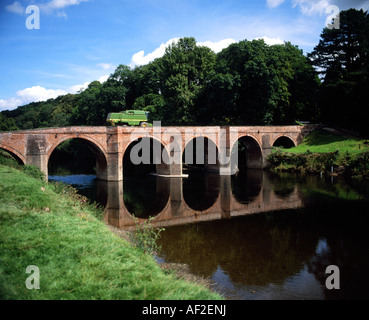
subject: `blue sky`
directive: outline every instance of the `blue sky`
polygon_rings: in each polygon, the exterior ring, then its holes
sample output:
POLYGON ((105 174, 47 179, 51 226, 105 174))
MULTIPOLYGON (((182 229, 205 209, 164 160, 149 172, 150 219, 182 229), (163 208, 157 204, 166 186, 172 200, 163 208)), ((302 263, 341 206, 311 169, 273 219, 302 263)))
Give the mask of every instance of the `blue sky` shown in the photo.
POLYGON ((207 45, 217 52, 231 43, 246 39, 250 40, 262 37, 270 44, 288 41, 302 49, 306 53, 311 51, 318 42, 320 34, 330 13, 325 11, 329 5, 336 5, 341 11, 351 7, 369 9, 369 1, 343 0, 232 0, 225 1, 211 0, 36 0, 0 0, 0 111, 13 109, 20 105, 35 101, 42 101, 62 94, 73 93, 86 87, 89 82, 96 80, 104 81, 119 64, 134 66, 145 64, 163 54, 165 46, 181 37, 195 37, 199 44, 207 45), (34 4, 39 10, 39 29, 27 29, 26 20, 34 24, 36 20, 31 19, 35 12, 30 10, 27 15, 26 8, 34 4))

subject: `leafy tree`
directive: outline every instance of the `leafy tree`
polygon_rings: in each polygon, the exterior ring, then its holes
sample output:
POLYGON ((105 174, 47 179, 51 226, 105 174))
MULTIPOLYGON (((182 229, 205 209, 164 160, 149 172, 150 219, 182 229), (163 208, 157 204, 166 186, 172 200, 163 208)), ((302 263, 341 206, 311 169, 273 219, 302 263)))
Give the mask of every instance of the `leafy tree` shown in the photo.
POLYGON ((12 118, 8 118, 1 113, 0 114, 0 131, 10 131, 17 130, 19 129, 16 124, 14 119, 12 118))
POLYGON ((169 46, 166 50, 164 56, 157 61, 158 67, 160 90, 166 103, 164 107, 160 111, 163 116, 163 120, 168 124, 183 124, 196 123, 196 114, 197 112, 196 103, 199 96, 204 89, 207 80, 215 64, 216 55, 212 50, 206 47, 197 46, 195 38, 182 38, 176 43, 169 46))
POLYGON ((369 115, 367 106, 369 87, 369 18, 368 13, 362 10, 351 9, 340 12, 340 25, 339 29, 334 29, 324 28, 319 43, 309 55, 313 65, 317 67, 323 80, 321 91, 320 100, 322 119, 325 122, 359 130, 362 133, 369 134, 367 120, 369 115))
MULTIPOLYGON (((266 125, 273 124, 294 123, 296 117, 305 116, 312 117, 310 109, 315 106, 313 93, 317 91, 319 81, 314 70, 300 49, 288 43, 280 45, 267 46, 263 40, 249 41, 245 40, 231 45, 220 52, 217 57, 216 71, 218 75, 213 78, 216 82, 211 83, 208 91, 210 99, 209 104, 217 106, 220 100, 223 104, 220 113, 215 113, 227 118, 229 124, 256 125, 254 124, 266 125), (227 80, 228 86, 223 82, 219 82, 220 79, 227 80), (301 89, 303 87, 310 89, 301 89)), ((222 119, 215 119, 221 122, 222 119)))
POLYGON ((100 81, 95 81, 90 83, 86 89, 79 94, 79 98, 76 106, 72 111, 72 122, 76 125, 92 125, 95 120, 97 116, 97 96, 100 91, 101 85, 100 81))

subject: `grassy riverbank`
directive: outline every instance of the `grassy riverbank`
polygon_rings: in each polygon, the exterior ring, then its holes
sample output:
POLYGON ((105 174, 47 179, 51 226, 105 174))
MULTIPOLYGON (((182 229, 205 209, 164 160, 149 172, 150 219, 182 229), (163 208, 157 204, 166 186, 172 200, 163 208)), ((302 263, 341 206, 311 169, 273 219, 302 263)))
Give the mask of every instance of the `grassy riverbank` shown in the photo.
POLYGON ((173 299, 221 299, 219 295, 212 292, 204 286, 179 279, 172 273, 167 273, 160 268, 152 256, 145 254, 126 240, 111 232, 106 224, 101 221, 101 210, 85 203, 82 199, 63 187, 34 178, 15 168, 0 164, 0 242, 1 246, 0 267, 0 299, 114 299, 137 300, 156 299, 160 300, 173 299), (26 286, 26 279, 33 274, 26 274, 26 268, 31 265, 37 266, 40 271, 40 289, 29 290, 26 286))
POLYGON ((328 129, 322 129, 313 132, 306 137, 299 146, 288 149, 274 148, 268 159, 271 171, 292 171, 306 173, 331 173, 333 167, 333 174, 340 174, 355 177, 362 177, 369 178, 369 140, 355 137, 344 134, 328 129))

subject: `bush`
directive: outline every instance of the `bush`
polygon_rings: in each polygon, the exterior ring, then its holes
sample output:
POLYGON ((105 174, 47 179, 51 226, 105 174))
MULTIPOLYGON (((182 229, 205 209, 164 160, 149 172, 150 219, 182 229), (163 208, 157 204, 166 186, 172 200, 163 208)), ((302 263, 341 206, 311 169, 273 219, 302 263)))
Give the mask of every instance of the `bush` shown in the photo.
POLYGON ((154 255, 158 255, 160 248, 156 241, 160 237, 160 233, 166 229, 162 228, 156 228, 152 225, 152 221, 153 217, 148 218, 150 219, 144 220, 140 220, 137 218, 135 218, 136 229, 133 234, 130 234, 130 238, 131 242, 135 245, 135 247, 139 249, 145 253, 148 253, 154 255))
POLYGON ((39 168, 34 165, 25 165, 21 167, 23 172, 29 176, 30 176, 37 179, 45 181, 45 175, 39 168))
POLYGON ((335 165, 336 160, 338 155, 338 151, 334 152, 326 153, 313 153, 309 152, 303 153, 292 153, 284 152, 279 149, 277 149, 269 155, 268 159, 269 165, 272 169, 277 170, 284 169, 288 168, 288 170, 307 172, 317 172, 326 171, 330 170, 331 166, 335 165))
POLYGON ((348 171, 351 175, 358 176, 363 176, 368 177, 369 175, 369 152, 364 152, 352 157, 348 159, 347 160, 347 164, 346 166, 348 171))

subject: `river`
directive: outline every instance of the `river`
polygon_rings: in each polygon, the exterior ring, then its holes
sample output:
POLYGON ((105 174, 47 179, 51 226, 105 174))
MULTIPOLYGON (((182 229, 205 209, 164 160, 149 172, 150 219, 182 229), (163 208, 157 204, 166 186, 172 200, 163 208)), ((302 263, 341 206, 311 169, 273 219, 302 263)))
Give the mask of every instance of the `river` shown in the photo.
POLYGON ((260 170, 248 170, 231 177, 199 173, 190 174, 188 178, 164 178, 153 176, 126 179, 119 183, 97 181, 93 175, 49 176, 50 180, 62 181, 75 187, 83 194, 106 207, 104 220, 116 227, 132 231, 133 225, 132 212, 142 220, 154 215, 156 225, 165 228, 159 241, 162 250, 156 260, 160 263, 166 262, 185 264, 191 273, 208 279, 213 283, 212 288, 229 299, 279 299, 288 300, 315 299, 319 300, 336 299, 369 299, 369 271, 369 181, 349 180, 331 176, 302 176, 291 174, 276 175, 260 170), (330 265, 337 266, 339 273, 326 270, 330 265), (328 279, 340 288, 329 289, 328 279))

